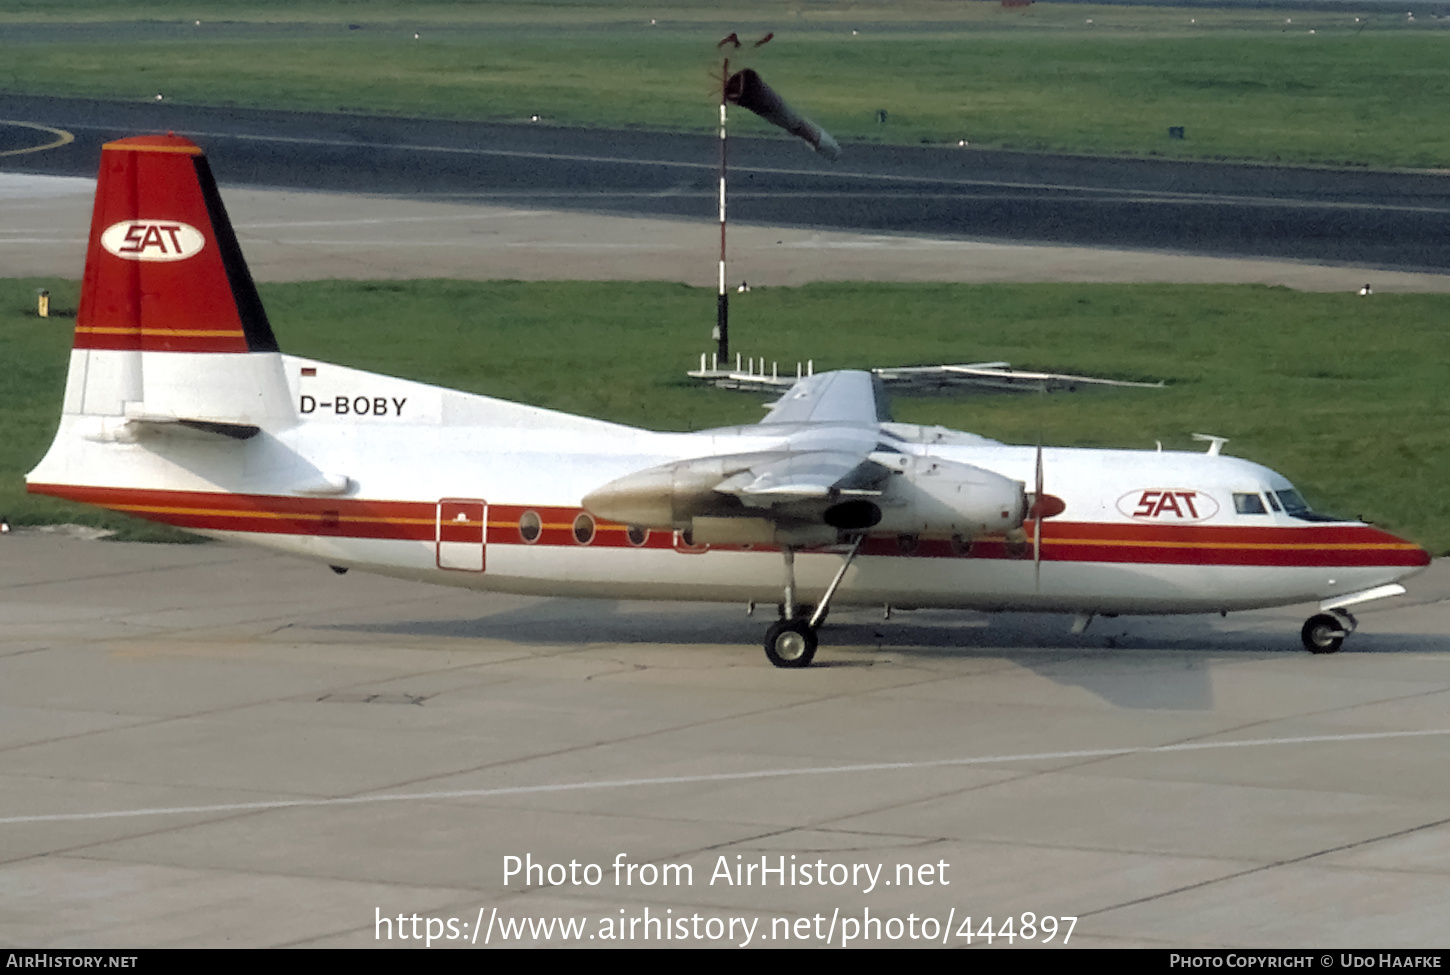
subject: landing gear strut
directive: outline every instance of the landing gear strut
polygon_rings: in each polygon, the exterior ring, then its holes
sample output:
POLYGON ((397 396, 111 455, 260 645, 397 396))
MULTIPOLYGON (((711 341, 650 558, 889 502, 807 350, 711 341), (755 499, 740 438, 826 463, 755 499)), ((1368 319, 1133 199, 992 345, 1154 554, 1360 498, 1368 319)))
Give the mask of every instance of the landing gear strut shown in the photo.
POLYGON ((1318 614, 1307 620, 1301 632, 1301 637, 1304 647, 1312 653, 1321 654, 1334 653, 1340 649, 1345 638, 1357 628, 1357 622, 1353 616, 1343 609, 1324 614, 1318 614))
POLYGON ((788 547, 782 549, 785 577, 784 581, 783 618, 768 628, 763 646, 767 656, 773 666, 785 668, 802 668, 810 665, 818 645, 817 630, 826 617, 831 600, 864 541, 864 536, 858 536, 838 571, 813 612, 807 617, 808 608, 797 605, 794 572, 795 549, 788 547))

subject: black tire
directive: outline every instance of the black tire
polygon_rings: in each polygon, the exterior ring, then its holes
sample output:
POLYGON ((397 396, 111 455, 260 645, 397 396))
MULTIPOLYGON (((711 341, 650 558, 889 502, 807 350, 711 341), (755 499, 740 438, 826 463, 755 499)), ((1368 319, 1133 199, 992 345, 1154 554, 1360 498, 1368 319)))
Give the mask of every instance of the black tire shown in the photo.
POLYGON ((1319 654, 1328 654, 1336 652, 1341 649, 1346 633, 1345 626, 1339 618, 1328 614, 1317 614, 1306 621, 1301 632, 1301 637, 1304 647, 1312 653, 1319 654))
POLYGON ((774 666, 782 668, 803 668, 809 666, 813 659, 818 644, 816 632, 804 619, 778 621, 767 630, 764 646, 767 657, 774 666))

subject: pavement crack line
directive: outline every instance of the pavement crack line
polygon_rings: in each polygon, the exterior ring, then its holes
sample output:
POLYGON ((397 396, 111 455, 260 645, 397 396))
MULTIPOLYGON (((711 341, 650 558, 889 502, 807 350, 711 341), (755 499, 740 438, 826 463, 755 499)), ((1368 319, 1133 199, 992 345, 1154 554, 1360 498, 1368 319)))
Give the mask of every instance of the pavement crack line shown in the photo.
MULTIPOLYGON (((79 821, 222 812, 247 812, 277 809, 487 798, 705 783, 781 779, 810 776, 1000 764, 1028 761, 1064 760, 1191 751, 1450 736, 1450 728, 1186 743, 1155 746, 1139 746, 859 764, 778 768, 668 776, 654 776, 408 793, 374 793, 352 796, 143 808, 77 813, 52 813, 0 817, 0 826, 24 823, 79 821)), ((1446 820, 1411 829, 1429 828, 1450 821, 1446 820)), ((1288 864, 1309 857, 1283 861, 1288 864)), ((1378 839, 1400 834, 1401 830, 1378 839)))
POLYGON ((1354 841, 1295 857, 1278 860, 1206 880, 1084 912, 1081 917, 1095 916, 1137 905, 1152 902, 1183 893, 1202 889, 1229 881, 1312 860, 1322 857, 1409 835, 1450 824, 1450 816, 1383 834, 1354 841))

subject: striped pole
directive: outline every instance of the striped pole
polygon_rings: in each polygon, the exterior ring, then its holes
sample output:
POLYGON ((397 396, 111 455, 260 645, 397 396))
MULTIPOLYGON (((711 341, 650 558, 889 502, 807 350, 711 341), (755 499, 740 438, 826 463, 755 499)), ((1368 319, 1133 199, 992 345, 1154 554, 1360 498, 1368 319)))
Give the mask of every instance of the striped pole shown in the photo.
POLYGON ((714 337, 717 341, 717 353, 720 360, 728 359, 729 348, 728 325, 728 296, 726 284, 726 226, 727 104, 725 88, 729 78, 729 59, 725 58, 722 65, 722 83, 719 122, 720 167, 718 189, 718 203, 720 227, 720 246, 717 307, 717 320, 714 337))

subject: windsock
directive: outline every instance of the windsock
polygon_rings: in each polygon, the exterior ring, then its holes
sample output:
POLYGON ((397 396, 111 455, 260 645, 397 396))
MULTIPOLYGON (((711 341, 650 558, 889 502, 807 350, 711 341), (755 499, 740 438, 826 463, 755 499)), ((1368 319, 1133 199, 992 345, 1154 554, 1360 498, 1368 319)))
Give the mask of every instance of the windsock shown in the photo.
POLYGON ((834 138, 814 123, 798 114, 752 69, 746 68, 732 75, 725 84, 725 97, 727 101, 745 108, 807 142, 818 152, 833 161, 839 157, 841 148, 834 138))

